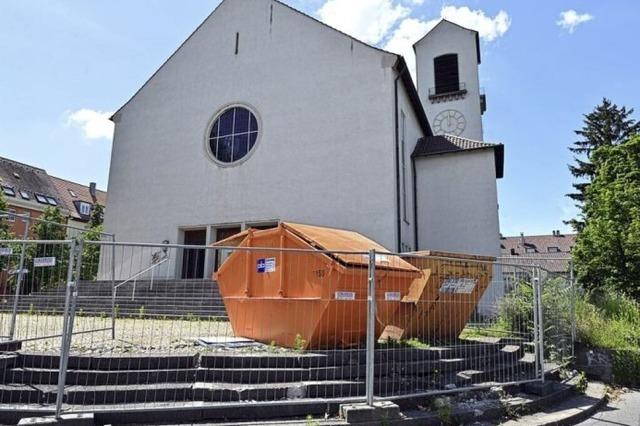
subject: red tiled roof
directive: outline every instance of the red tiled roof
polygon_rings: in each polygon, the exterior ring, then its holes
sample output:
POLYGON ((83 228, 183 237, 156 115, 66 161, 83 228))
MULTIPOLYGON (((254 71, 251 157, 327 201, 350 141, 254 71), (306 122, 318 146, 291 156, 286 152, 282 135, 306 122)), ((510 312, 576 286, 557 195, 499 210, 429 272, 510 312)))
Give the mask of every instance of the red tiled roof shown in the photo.
MULTIPOLYGON (((93 201, 90 193, 88 184, 84 185, 66 180, 58 177, 50 176, 51 180, 56 188, 60 197, 61 201, 68 210, 71 216, 77 219, 82 219, 75 206, 74 201, 83 201, 93 205, 93 201), (70 189, 75 195, 74 197, 71 193, 70 189)), ((97 203, 105 207, 107 194, 106 191, 96 190, 97 203)))

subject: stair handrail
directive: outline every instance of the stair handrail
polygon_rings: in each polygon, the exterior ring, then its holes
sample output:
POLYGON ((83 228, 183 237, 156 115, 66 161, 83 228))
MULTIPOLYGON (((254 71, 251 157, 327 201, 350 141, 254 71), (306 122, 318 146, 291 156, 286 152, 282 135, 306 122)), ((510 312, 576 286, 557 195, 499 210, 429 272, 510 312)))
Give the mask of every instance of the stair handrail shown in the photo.
POLYGON ((117 295, 117 289, 123 285, 133 281, 134 285, 131 300, 134 301, 135 297, 137 278, 142 275, 150 271, 152 272, 151 285, 151 290, 153 287, 153 273, 156 268, 169 260, 169 255, 165 252, 162 258, 157 257, 158 253, 154 253, 152 257, 152 264, 148 267, 140 271, 121 282, 113 287, 113 294, 114 300, 117 295))

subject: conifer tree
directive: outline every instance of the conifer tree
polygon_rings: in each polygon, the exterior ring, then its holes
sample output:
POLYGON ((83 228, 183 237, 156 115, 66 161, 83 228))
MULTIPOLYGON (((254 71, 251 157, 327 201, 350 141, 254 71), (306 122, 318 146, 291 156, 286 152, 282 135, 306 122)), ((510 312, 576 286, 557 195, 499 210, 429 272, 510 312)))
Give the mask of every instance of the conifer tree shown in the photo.
POLYGON ((596 173, 596 168, 592 161, 592 155, 595 150, 604 146, 617 146, 627 141, 635 134, 640 133, 640 123, 630 117, 634 110, 620 107, 605 98, 591 113, 584 115, 584 127, 574 132, 581 138, 568 149, 575 154, 574 164, 569 165, 570 173, 579 180, 573 186, 576 192, 566 195, 577 202, 577 206, 580 210, 579 217, 568 221, 576 231, 580 232, 584 227, 584 213, 583 208, 586 190, 592 181, 596 173))

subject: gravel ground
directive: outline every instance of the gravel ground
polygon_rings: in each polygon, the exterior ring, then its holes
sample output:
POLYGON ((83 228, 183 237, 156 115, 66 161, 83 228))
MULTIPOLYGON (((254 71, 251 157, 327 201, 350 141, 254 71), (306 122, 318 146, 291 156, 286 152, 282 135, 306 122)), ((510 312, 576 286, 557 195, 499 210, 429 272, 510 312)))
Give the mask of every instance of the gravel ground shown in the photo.
MULTIPOLYGON (((132 352, 193 352, 202 351, 203 347, 194 342, 200 337, 234 337, 229 321, 193 320, 158 318, 120 318, 116 320, 116 340, 111 340, 111 318, 103 316, 76 316, 74 323, 74 333, 81 333, 74 335, 72 342, 72 353, 95 354, 117 352, 123 353, 132 352)), ((44 351, 60 351, 60 336, 48 337, 59 335, 63 327, 63 315, 19 314, 16 321, 15 338, 22 340, 36 337, 40 339, 23 342, 23 350, 44 351)), ((10 314, 0 314, 0 327, 4 330, 9 330, 10 314)))

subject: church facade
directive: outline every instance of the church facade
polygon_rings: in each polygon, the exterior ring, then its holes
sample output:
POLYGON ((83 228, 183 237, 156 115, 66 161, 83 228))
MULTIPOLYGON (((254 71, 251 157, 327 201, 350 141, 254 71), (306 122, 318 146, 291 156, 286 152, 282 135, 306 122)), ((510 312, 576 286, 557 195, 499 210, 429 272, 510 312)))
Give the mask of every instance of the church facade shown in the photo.
MULTIPOLYGON (((212 243, 249 227, 271 227, 282 220, 356 230, 396 252, 423 249, 451 250, 499 255, 499 240, 496 179, 502 176, 502 146, 482 142, 483 99, 478 90, 479 47, 476 32, 443 21, 416 44, 418 84, 416 88, 403 57, 362 43, 276 0, 224 0, 218 7, 114 116, 115 130, 109 180, 109 205, 105 218, 106 231, 115 233, 117 240, 198 244, 212 243)), ((202 259, 206 266, 175 263, 176 274, 185 278, 211 273, 211 259, 202 259)))

